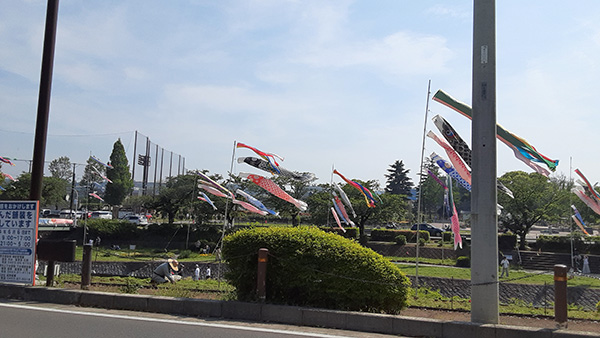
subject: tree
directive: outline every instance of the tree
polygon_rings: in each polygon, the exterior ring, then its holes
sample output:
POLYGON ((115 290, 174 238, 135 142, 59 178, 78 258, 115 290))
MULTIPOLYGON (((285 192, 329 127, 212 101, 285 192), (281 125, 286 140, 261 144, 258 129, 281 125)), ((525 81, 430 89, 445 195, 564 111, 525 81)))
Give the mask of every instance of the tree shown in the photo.
POLYGON ((83 176, 80 182, 80 185, 89 187, 94 185, 94 183, 101 184, 104 180, 98 173, 99 171, 102 175, 106 175, 106 167, 94 160, 90 157, 87 161, 86 167, 85 167, 83 176))
MULTIPOLYGON (((432 219, 436 213, 443 208, 444 194, 444 188, 432 177, 426 173, 421 173, 421 185, 418 189, 418 198, 420 198, 420 202, 422 213, 432 219)), ((443 178, 440 174, 439 167, 429 159, 425 163, 425 168, 430 171, 439 178, 443 180, 443 178)), ((414 207, 416 208, 420 203, 415 203, 414 207)), ((415 213, 419 213, 417 209, 415 213)))
POLYGON ((195 188, 197 180, 197 176, 188 174, 171 177, 167 180, 166 185, 160 192, 156 199, 154 206, 155 209, 168 217, 169 224, 173 223, 178 213, 186 209, 191 209, 192 205, 198 201, 197 196, 197 188, 195 188))
POLYGON ((62 179, 69 182, 72 180, 73 171, 72 168, 72 164, 68 156, 63 156, 58 158, 51 161, 48 168, 51 174, 51 177, 62 179))
POLYGON ((133 187, 133 180, 130 173, 128 162, 125 151, 120 139, 118 139, 113 146, 113 150, 110 156, 110 162, 113 168, 107 170, 107 178, 113 182, 108 184, 107 184, 104 198, 107 203, 111 205, 119 205, 131 191, 133 187))
MULTIPOLYGON (((54 177, 43 177, 40 205, 43 206, 53 206, 57 209, 67 206, 67 203, 65 197, 69 188, 68 182, 62 179, 54 177)), ((0 194, 0 199, 9 200, 28 200, 29 196, 31 181, 31 173, 22 173, 16 181, 11 181, 8 185, 4 186, 6 190, 0 194)))
POLYGON ((387 169, 388 173, 384 176, 387 178, 387 183, 385 188, 385 192, 392 194, 400 195, 404 195, 404 199, 409 199, 413 185, 412 180, 407 176, 410 170, 404 169, 404 165, 402 161, 397 160, 387 169))
POLYGON ((500 223, 505 227, 520 237, 520 248, 526 248, 526 236, 533 225, 540 221, 556 219, 562 202, 569 197, 569 193, 563 189, 559 185, 552 182, 545 177, 537 173, 527 173, 520 171, 513 171, 505 174, 499 179, 503 184, 513 192, 515 198, 511 198, 505 194, 498 194, 498 203, 503 206, 503 210, 499 218, 500 223))

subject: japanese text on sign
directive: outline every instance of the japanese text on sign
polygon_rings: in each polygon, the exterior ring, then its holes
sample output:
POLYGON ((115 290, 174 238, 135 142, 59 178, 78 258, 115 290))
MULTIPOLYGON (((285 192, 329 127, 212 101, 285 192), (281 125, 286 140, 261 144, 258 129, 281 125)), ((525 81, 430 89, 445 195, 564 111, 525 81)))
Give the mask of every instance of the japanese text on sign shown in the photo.
POLYGON ((35 272, 35 248, 37 233, 38 211, 38 201, 0 201, 0 282, 9 282, 33 284, 35 272))

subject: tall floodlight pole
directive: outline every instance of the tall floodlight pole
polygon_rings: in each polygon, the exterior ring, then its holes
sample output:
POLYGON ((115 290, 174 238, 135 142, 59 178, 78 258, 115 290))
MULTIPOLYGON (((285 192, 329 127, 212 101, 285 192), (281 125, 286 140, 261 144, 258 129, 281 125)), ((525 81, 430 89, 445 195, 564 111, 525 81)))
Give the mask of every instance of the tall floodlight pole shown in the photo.
POLYGON ((58 10, 59 7, 58 0, 48 0, 46 19, 40 83, 37 115, 34 145, 32 172, 29 198, 32 200, 41 200, 41 194, 43 177, 49 115, 50 101, 53 69, 58 10))
POLYGON ((471 222, 471 281, 472 285, 471 298, 471 322, 497 324, 499 316, 497 217, 496 179, 497 175, 496 142, 496 71, 495 14, 495 0, 474 0, 473 35, 473 59, 472 104, 473 108, 472 129, 473 156, 472 161, 471 222))

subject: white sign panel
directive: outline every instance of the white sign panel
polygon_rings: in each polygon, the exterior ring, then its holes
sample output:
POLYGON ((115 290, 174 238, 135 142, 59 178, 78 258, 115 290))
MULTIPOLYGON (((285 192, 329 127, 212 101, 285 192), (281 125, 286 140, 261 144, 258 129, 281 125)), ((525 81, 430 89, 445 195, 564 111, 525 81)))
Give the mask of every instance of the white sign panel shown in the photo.
POLYGON ((34 284, 35 278, 35 252, 37 235, 38 215, 38 201, 0 201, 0 282, 34 284))

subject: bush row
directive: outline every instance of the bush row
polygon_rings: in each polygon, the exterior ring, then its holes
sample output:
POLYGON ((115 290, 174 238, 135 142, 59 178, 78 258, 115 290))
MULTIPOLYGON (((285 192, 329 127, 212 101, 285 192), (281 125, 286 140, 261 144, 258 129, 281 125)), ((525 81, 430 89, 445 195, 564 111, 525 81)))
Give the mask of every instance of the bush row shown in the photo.
POLYGON ((553 252, 570 252, 571 248, 571 241, 572 239, 574 249, 581 253, 600 254, 600 236, 584 236, 580 234, 575 234, 571 237, 559 236, 541 235, 536 240, 536 247, 542 251, 553 252))
POLYGON ((345 228, 346 232, 342 231, 340 228, 324 227, 318 227, 322 230, 326 232, 330 232, 335 233, 343 237, 351 239, 357 239, 359 234, 359 229, 355 227, 351 228, 345 228))
MULTIPOLYGON (((371 240, 374 241, 395 242, 398 235, 404 235, 407 241, 412 243, 416 243, 416 231, 410 230, 404 230, 382 229, 373 229, 371 232, 371 240)), ((428 231, 421 230, 419 236, 419 237, 424 239, 426 241, 430 241, 430 236, 428 231)))

